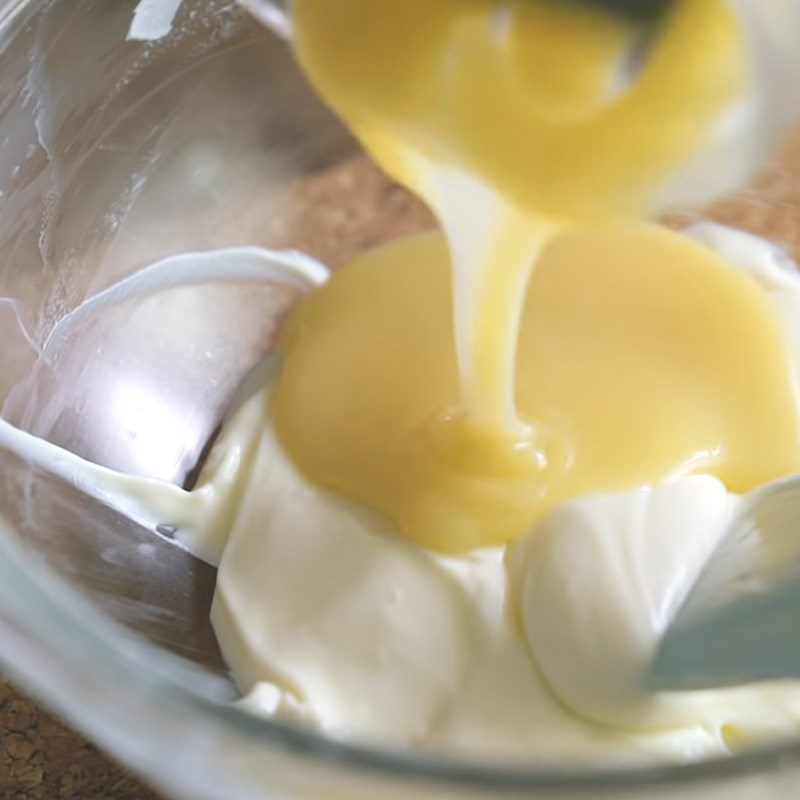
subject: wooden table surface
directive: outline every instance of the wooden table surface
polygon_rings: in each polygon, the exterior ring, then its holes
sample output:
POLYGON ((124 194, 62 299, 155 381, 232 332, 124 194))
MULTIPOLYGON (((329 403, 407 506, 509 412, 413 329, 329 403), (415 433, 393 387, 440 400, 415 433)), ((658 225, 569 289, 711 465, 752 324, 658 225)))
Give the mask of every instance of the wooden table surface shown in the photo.
POLYGON ((95 747, 0 679, 0 799, 5 800, 162 800, 108 758, 95 747))

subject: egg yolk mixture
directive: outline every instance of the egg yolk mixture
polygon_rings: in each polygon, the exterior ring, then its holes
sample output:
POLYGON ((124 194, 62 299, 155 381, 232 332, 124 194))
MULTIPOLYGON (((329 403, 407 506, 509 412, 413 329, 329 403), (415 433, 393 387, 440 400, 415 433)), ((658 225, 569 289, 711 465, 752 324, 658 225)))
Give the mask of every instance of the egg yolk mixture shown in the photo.
POLYGON ((800 468, 800 429, 787 336, 765 293, 754 281, 707 250, 663 229, 640 222, 651 214, 665 185, 703 150, 713 131, 744 91, 750 77, 742 25, 726 0, 677 0, 656 28, 644 28, 576 2, 469 0, 292 0, 294 32, 299 60, 325 99, 341 115, 381 166, 431 205, 444 233, 418 236, 371 251, 340 271, 296 310, 287 328, 283 369, 274 396, 275 429, 288 453, 308 478, 380 510, 402 535, 451 553, 516 540, 558 501, 585 494, 631 488, 694 471, 710 472, 738 493, 800 468))

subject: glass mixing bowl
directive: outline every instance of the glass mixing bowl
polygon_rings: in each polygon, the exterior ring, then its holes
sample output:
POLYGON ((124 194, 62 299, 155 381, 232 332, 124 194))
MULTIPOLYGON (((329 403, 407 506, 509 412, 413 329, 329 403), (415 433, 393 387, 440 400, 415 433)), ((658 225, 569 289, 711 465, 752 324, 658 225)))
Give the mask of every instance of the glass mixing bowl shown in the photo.
MULTIPOLYGON (((191 473, 205 446, 205 432, 219 420, 240 377, 270 349, 276 325, 294 295, 281 285, 234 280, 157 288, 144 300, 103 308, 52 345, 54 327, 84 301, 150 262, 181 252, 242 244, 299 248, 333 265, 382 240, 433 224, 423 207, 380 175, 305 85, 285 45, 229 1, 185 0, 168 35, 152 41, 128 40, 135 0, 2 0, 0 8, 0 402, 4 419, 106 466, 155 477, 191 473)), ((236 697, 207 622, 214 572, 169 542, 169 530, 147 531, 7 450, 0 452, 0 659, 15 680, 164 792, 192 800, 457 798, 709 798, 782 800, 800 792, 800 742, 713 763, 655 769, 556 771, 341 744, 289 725, 255 718, 230 703, 236 697)), ((759 182, 706 215, 775 238, 800 254, 800 142, 790 140, 777 163, 759 182)))

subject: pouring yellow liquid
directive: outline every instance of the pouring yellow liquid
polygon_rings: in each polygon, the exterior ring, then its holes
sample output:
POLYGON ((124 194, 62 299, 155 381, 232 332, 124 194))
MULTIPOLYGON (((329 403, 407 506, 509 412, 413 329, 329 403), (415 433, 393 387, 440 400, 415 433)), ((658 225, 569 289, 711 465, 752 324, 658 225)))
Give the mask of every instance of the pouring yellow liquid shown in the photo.
POLYGON ((577 2, 470 0, 293 0, 292 9, 298 57, 319 90, 386 170, 428 202, 445 232, 402 241, 367 254, 345 268, 295 312, 285 340, 285 364, 273 399, 277 432, 294 462, 312 479, 389 515, 403 535, 452 552, 516 539, 555 503, 569 496, 638 486, 699 469, 716 474, 737 492, 800 468, 800 428, 787 338, 767 296, 755 283, 702 248, 654 226, 642 225, 662 187, 699 153, 748 83, 748 63, 741 25, 726 0, 680 0, 652 37, 643 64, 636 61, 642 32, 618 18, 591 11, 577 2))

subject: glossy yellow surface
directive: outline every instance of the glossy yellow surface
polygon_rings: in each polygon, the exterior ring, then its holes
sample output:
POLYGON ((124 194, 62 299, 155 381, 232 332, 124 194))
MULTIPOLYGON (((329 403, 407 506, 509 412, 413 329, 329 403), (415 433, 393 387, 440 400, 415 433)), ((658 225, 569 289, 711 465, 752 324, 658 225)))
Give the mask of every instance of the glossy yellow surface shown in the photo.
POLYGON ((631 67, 641 31, 579 5, 541 0, 336 0, 293 0, 297 55, 326 100, 340 113, 380 164, 432 205, 448 237, 401 242, 363 257, 302 306, 293 323, 276 397, 276 428, 290 455, 309 477, 387 512, 404 534, 442 549, 457 550, 516 538, 553 503, 570 495, 634 486, 704 465, 739 490, 800 467, 797 415, 784 337, 760 288, 698 248, 654 228, 638 228, 625 220, 646 216, 659 187, 701 150, 713 127, 738 98, 748 78, 743 34, 727 0, 681 0, 653 38, 645 63, 631 67))
POLYGON ((553 504, 566 497, 636 486, 674 474, 703 470, 721 477, 732 490, 741 491, 800 467, 800 443, 795 399, 787 378, 792 369, 784 332, 767 296, 753 280, 698 245, 653 225, 562 237, 545 251, 531 282, 524 307, 516 365, 516 403, 522 419, 534 421, 548 463, 539 462, 537 448, 513 448, 499 430, 484 429, 458 413, 460 393, 454 353, 447 251, 441 236, 433 234, 405 239, 368 253, 334 275, 329 284, 310 297, 294 315, 287 334, 287 357, 274 401, 281 432, 293 456, 315 480, 383 510, 409 536, 448 551, 513 540, 553 504))
POLYGON ((417 154, 458 164, 509 198, 515 206, 556 218, 623 213, 644 215, 657 183, 697 149, 722 110, 740 92, 747 70, 742 31, 728 0, 677 0, 672 16, 653 41, 651 53, 631 82, 621 78, 638 34, 619 19, 585 9, 580 3, 534 0, 292 0, 295 48, 311 80, 388 171, 427 198, 429 191, 419 174, 417 154))

